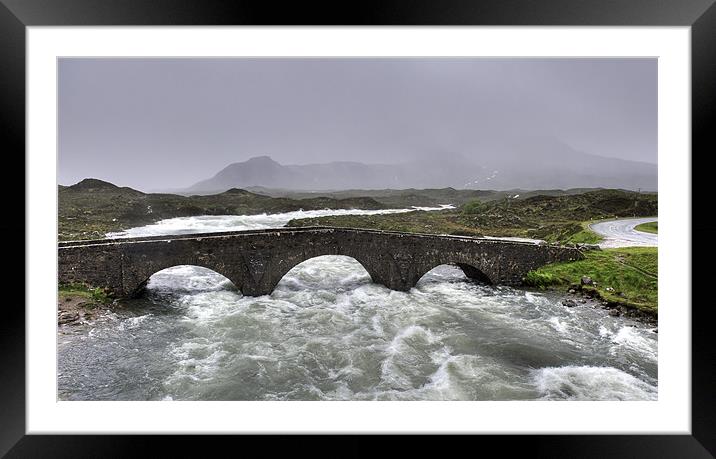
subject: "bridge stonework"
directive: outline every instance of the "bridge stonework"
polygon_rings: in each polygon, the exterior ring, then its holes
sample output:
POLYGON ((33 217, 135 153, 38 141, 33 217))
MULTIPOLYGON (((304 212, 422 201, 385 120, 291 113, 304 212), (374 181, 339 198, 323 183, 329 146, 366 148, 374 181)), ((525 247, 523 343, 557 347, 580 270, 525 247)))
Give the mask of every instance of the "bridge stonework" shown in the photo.
POLYGON ((300 262, 322 255, 344 255, 356 259, 370 275, 373 281, 394 290, 406 291, 413 287, 425 273, 442 264, 453 264, 461 267, 468 277, 494 284, 519 285, 528 271, 553 262, 578 260, 584 257, 577 249, 553 245, 479 238, 418 234, 339 228, 302 228, 180 235, 124 239, 66 242, 59 243, 58 277, 60 283, 85 283, 95 287, 106 287, 118 297, 133 296, 141 290, 151 275, 163 269, 179 265, 194 265, 208 268, 228 278, 244 295, 255 296, 270 294, 285 274, 300 262))

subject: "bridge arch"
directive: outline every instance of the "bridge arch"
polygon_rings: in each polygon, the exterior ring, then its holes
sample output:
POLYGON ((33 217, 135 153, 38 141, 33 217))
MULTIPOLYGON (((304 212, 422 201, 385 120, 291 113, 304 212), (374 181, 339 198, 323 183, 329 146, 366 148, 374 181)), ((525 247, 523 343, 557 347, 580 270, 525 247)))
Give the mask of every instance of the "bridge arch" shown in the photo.
MULTIPOLYGON (((201 277, 215 278, 207 280, 215 282, 215 286, 224 285, 224 289, 228 287, 227 283, 231 285, 231 288, 241 291, 243 281, 241 277, 220 267, 207 263, 203 264, 192 262, 174 262, 145 268, 139 272, 135 271, 132 276, 125 277, 124 282, 124 290, 129 293, 129 297, 135 297, 140 295, 145 291, 148 284, 156 275, 162 276, 166 274, 174 277, 179 281, 183 281, 183 285, 174 285, 174 291, 191 290, 196 290, 192 287, 200 287, 202 280, 197 280, 193 282, 181 275, 189 272, 181 273, 181 269, 187 271, 198 268, 200 272, 195 274, 205 274, 201 277), (178 272, 170 272, 174 270, 178 272)), ((205 289, 210 290, 220 289, 207 284, 205 289)), ((173 282, 168 279, 167 284, 173 282)))
POLYGON ((177 265, 162 269, 152 274, 143 284, 139 289, 142 291, 151 286, 152 290, 157 292, 188 293, 204 292, 226 290, 239 290, 239 288, 226 276, 212 269, 201 266, 186 264, 181 265, 177 265))
POLYGON ((274 288, 286 283, 293 290, 302 288, 309 284, 315 284, 320 286, 328 284, 335 286, 351 289, 361 284, 373 282, 372 276, 364 264, 355 257, 348 255, 318 255, 299 262, 285 272, 278 280, 274 288), (294 276, 299 273, 303 274, 303 279, 298 279, 294 276), (292 287, 290 282, 296 283, 292 287), (311 268, 316 269, 313 273, 311 268))
MULTIPOLYGON (((307 250, 303 249, 291 253, 276 257, 269 262, 271 266, 266 278, 262 279, 260 285, 255 286, 247 285, 250 282, 245 282, 244 286, 252 295, 255 288, 259 294, 271 294, 281 280, 294 268, 300 264, 318 257, 329 256, 341 256, 350 258, 354 260, 362 266, 368 274, 372 282, 384 284, 387 282, 381 270, 385 270, 385 267, 377 260, 366 253, 359 253, 358 250, 348 250, 327 244, 314 246, 307 250)), ((245 290, 243 294, 248 294, 245 290)))
POLYGON ((474 266, 470 264, 464 263, 455 263, 455 265, 461 269, 465 274, 469 278, 477 281, 483 283, 491 285, 494 283, 490 277, 485 273, 481 270, 474 266))
POLYGON ((455 267, 461 270, 467 278, 478 282, 490 285, 495 283, 490 276, 485 271, 470 263, 448 261, 446 262, 441 262, 426 264, 421 269, 417 269, 414 275, 415 280, 413 285, 417 285, 428 273, 441 266, 450 266, 455 267))

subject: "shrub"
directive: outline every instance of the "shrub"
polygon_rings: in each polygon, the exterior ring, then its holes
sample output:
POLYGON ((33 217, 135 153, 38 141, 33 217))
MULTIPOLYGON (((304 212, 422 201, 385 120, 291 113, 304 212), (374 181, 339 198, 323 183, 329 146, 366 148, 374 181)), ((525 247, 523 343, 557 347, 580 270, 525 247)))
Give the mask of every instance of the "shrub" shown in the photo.
POLYGON ((462 210, 463 214, 472 215, 482 213, 486 209, 486 205, 481 201, 476 199, 477 200, 472 200, 466 203, 462 206, 462 210))

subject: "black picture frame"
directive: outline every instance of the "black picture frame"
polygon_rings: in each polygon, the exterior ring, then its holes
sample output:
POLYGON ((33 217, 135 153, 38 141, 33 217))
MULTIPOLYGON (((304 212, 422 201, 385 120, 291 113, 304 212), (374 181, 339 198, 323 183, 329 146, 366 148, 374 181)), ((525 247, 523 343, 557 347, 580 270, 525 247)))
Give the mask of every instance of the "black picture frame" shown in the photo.
MULTIPOLYGON (((716 110, 716 7, 713 0, 509 0, 375 1, 319 3, 298 2, 178 0, 0 0, 0 121, 7 138, 3 150, 6 168, 15 159, 12 176, 23 177, 25 140, 25 28, 29 26, 196 25, 456 25, 691 26, 692 100, 692 216, 700 209, 708 209, 710 189, 695 176, 710 172, 704 161, 716 150, 710 122, 716 110)), ((25 297, 5 301, 6 308, 0 321, 0 350, 2 354, 0 385, 0 454, 9 457, 123 457, 150 452, 150 446, 159 446, 164 455, 189 456, 208 453, 208 446, 220 447, 230 442, 242 444, 237 453, 248 453, 251 447, 271 448, 270 453, 277 452, 277 448, 306 446, 305 452, 335 456, 335 448, 309 449, 305 440, 294 437, 288 442, 260 438, 152 436, 25 435, 25 313, 18 303, 25 297)), ((683 457, 704 458, 716 455, 716 397, 714 371, 716 359, 712 337, 712 307, 707 300, 697 303, 694 290, 692 314, 692 435, 586 435, 482 436, 468 441, 482 452, 515 453, 519 448, 536 457, 683 457)), ((17 242, 20 232, 25 236, 24 203, 16 197, 5 211, 14 217, 0 221, 0 229, 7 246, 3 252, 15 273, 20 271, 19 260, 26 258, 17 242)), ((332 437, 340 442, 340 456, 374 455, 377 451, 365 444, 365 438, 332 437)), ((692 218, 692 243, 711 240, 716 234, 716 224, 692 218)), ((407 454, 406 447, 427 451, 427 438, 413 436, 379 452, 407 454)), ((692 286, 708 285, 710 272, 692 267, 692 286)), ((705 242, 691 259, 707 259, 715 250, 705 242)), ((446 452, 447 439, 438 439, 432 445, 446 452)), ((24 236, 25 247, 33 242, 24 236)))

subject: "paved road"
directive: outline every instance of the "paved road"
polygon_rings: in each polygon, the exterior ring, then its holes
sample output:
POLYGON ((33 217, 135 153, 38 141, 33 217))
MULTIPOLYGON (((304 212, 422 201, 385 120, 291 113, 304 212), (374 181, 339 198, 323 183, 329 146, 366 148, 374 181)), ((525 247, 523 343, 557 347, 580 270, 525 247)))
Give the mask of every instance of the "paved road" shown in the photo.
POLYGON ((647 218, 636 218, 615 220, 596 223, 589 225, 591 230, 603 236, 603 240, 598 246, 605 248, 636 246, 658 246, 658 235, 639 231, 634 229, 637 225, 648 222, 658 221, 657 217, 651 217, 647 218))

